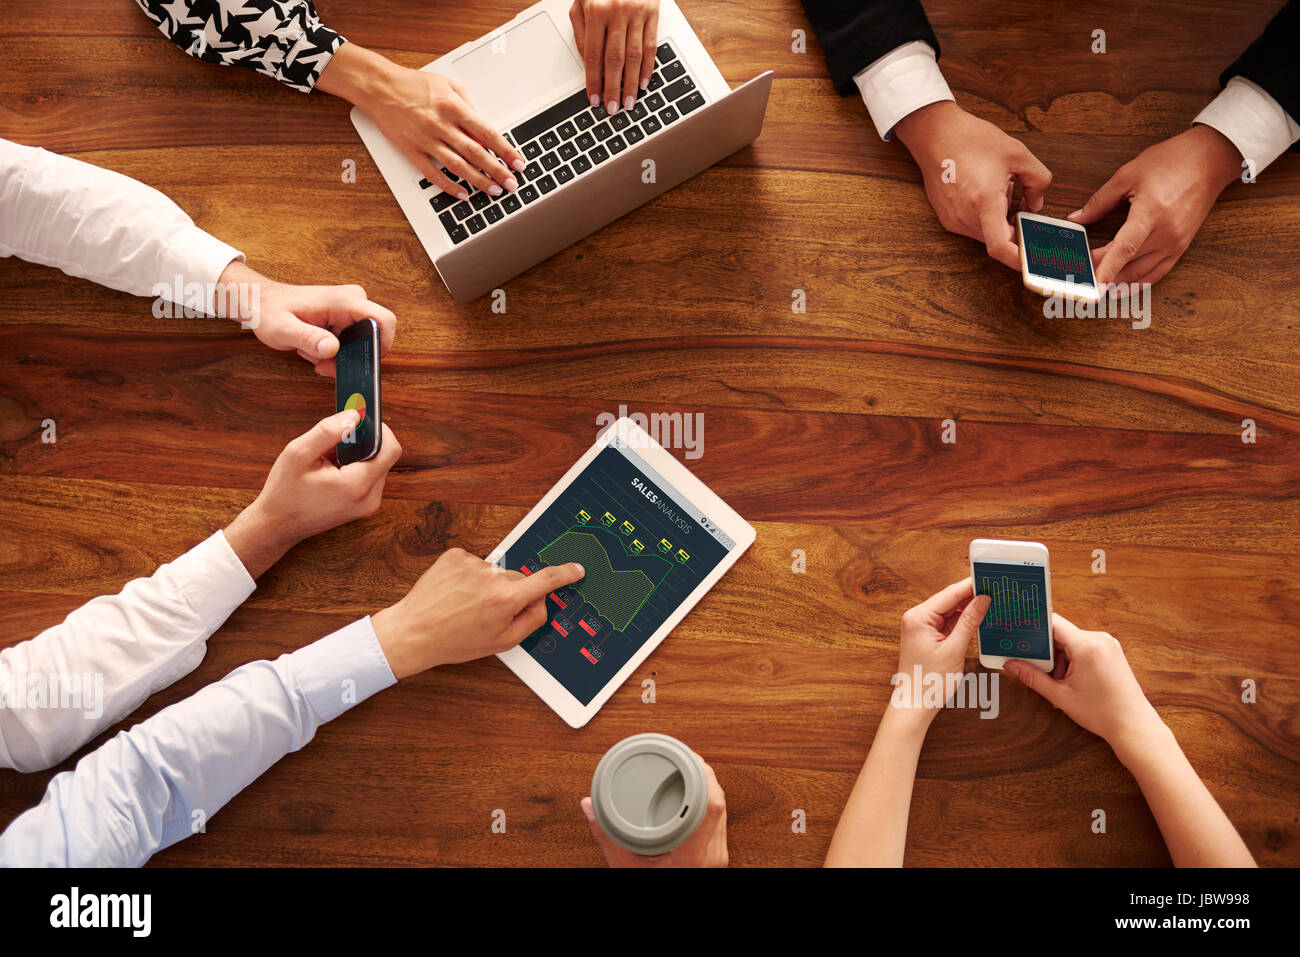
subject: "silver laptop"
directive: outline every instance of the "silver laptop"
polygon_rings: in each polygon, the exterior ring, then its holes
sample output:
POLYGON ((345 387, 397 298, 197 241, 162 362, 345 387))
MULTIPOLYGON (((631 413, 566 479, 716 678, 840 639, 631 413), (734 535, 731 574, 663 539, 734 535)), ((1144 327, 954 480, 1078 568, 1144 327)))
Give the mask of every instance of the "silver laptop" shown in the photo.
POLYGON ((591 107, 585 89, 585 75, 568 16, 569 0, 542 0, 484 37, 466 44, 423 67, 464 84, 476 109, 511 141, 527 161, 518 190, 493 197, 461 181, 470 196, 464 202, 430 184, 359 109, 353 109, 351 119, 454 300, 463 304, 484 294, 752 142, 760 133, 773 76, 770 70, 732 91, 673 0, 660 0, 658 52, 650 88, 640 92, 634 108, 609 116, 603 107, 591 107))

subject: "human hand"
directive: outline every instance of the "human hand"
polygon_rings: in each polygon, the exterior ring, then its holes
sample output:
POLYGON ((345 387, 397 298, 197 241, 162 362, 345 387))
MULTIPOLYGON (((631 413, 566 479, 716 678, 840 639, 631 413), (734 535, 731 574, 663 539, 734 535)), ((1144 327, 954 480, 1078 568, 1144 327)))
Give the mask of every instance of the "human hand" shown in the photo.
POLYGON ((676 867, 727 867, 729 862, 726 831, 726 809, 725 794, 712 768, 705 762, 704 770, 708 786, 708 802, 705 816, 695 831, 678 847, 662 855, 650 856, 637 855, 613 842, 602 830, 597 822, 590 797, 584 797, 580 803, 592 834, 603 853, 610 867, 632 867, 653 868, 676 867))
POLYGON ((546 594, 580 580, 586 573, 578 563, 546 567, 528 576, 486 562, 456 547, 442 554, 400 601, 373 616, 373 627, 396 678, 400 679, 440 665, 464 662, 510 649, 546 622, 546 594))
MULTIPOLYGON (((992 600, 987 595, 975 596, 972 578, 968 578, 947 587, 903 614, 900 629, 899 673, 905 675, 910 687, 914 685, 918 666, 923 681, 931 675, 944 675, 944 702, 928 706, 924 705, 911 713, 927 723, 933 719, 953 692, 964 671, 964 664, 971 639, 975 636, 992 600)), ((907 708, 913 705, 914 701, 901 701, 896 707, 907 708)), ((915 694, 921 694, 923 688, 915 688, 915 694)))
POLYGON ((311 536, 378 511, 388 473, 403 451, 387 425, 383 425, 382 447, 376 458, 339 467, 331 460, 337 446, 361 421, 355 410, 347 410, 325 418, 306 433, 291 441, 278 456, 258 496, 224 532, 227 540, 254 580, 296 544, 311 536))
POLYGON ((1124 165, 1093 194, 1081 209, 1068 214, 1067 219, 1085 225, 1096 222, 1125 199, 1129 204, 1126 220, 1110 242, 1093 250, 1096 281, 1103 286, 1116 283, 1155 283, 1165 276, 1190 245, 1220 193, 1242 173, 1242 157, 1236 147, 1218 131, 1200 123, 1186 131, 1149 148, 1124 165))
POLYGON ((1051 173, 1022 143, 987 122, 968 113, 951 101, 940 101, 914 111, 894 126, 896 134, 910 150, 923 174, 927 195, 944 229, 985 242, 989 256, 1013 269, 1021 269, 1015 229, 1007 219, 1014 179, 1022 184, 1022 208, 1035 213, 1043 207, 1043 195, 1053 179, 1051 173))
POLYGON ((247 323, 261 342, 278 351, 295 350, 299 356, 312 363, 319 374, 331 376, 335 375, 335 358, 339 346, 336 334, 364 318, 374 318, 381 328, 380 354, 387 355, 395 334, 395 315, 386 308, 368 300, 364 289, 360 285, 302 286, 272 281, 239 261, 232 261, 219 278, 218 310, 220 314, 247 323))
POLYGON ((320 76, 316 88, 345 98, 367 113, 391 143, 434 185, 465 200, 469 192, 442 173, 442 168, 494 197, 519 186, 511 172, 525 169, 524 157, 478 114, 463 86, 446 76, 398 66, 382 56, 349 42, 340 47, 320 76))
POLYGON ((1052 616, 1054 643, 1057 647, 1058 661, 1052 676, 1023 661, 1007 661, 1002 670, 1041 695, 1081 726, 1106 740, 1119 753, 1129 741, 1145 736, 1152 728, 1164 724, 1145 696, 1127 661, 1119 642, 1108 633, 1084 631, 1055 612, 1052 616))
POLYGON ((570 13, 576 42, 585 64, 587 92, 593 107, 603 102, 607 111, 613 115, 621 108, 632 109, 638 89, 646 89, 653 73, 658 43, 657 37, 659 0, 574 0, 570 13))

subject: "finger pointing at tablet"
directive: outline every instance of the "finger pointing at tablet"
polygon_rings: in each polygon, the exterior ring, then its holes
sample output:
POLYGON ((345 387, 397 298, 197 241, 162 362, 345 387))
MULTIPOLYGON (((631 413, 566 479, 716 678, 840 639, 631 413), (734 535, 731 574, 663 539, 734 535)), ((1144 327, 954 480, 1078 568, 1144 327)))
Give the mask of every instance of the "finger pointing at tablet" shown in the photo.
POLYGON ((442 554, 400 601, 373 616, 371 623, 394 676, 399 680, 438 665, 465 662, 509 649, 545 622, 545 596, 555 589, 580 580, 586 572, 576 563, 545 568, 528 577, 501 569, 456 547, 442 554))

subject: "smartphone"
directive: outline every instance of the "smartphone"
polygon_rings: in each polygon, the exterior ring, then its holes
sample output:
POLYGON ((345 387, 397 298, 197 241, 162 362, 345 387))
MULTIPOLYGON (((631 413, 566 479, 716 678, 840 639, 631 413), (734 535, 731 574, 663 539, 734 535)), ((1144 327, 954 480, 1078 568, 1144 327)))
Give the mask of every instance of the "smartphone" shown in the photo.
POLYGON ((339 348, 336 357, 336 411, 355 409, 361 417, 357 427, 337 445, 337 459, 340 466, 373 458, 381 449, 380 375, 379 370, 380 328, 375 320, 368 318, 357 322, 339 334, 339 348))
POLYGON ((998 671, 1008 659, 1024 660, 1049 673, 1055 667, 1051 623, 1050 569, 1047 547, 1038 542, 977 539, 970 543, 969 558, 976 595, 989 595, 992 601, 978 632, 980 664, 998 671))
POLYGON ((1098 302, 1101 296, 1093 271, 1091 254, 1085 228, 1072 222, 1020 211, 1017 216, 1022 274, 1025 287, 1046 296, 1053 295, 1071 299, 1098 302))

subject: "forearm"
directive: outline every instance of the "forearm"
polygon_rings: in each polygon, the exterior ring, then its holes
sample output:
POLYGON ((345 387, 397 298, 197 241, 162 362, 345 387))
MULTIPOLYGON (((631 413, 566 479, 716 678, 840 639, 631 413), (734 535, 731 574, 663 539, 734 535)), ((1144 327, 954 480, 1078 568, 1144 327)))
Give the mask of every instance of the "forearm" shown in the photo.
POLYGON ((192 671, 203 659, 206 641, 255 587, 229 543, 216 534, 152 575, 128 583, 118 594, 94 599, 33 639, 0 652, 0 767, 31 771, 49 768, 136 708, 146 698, 192 671))
POLYGON ((237 250, 198 228, 184 211, 159 191, 124 175, 43 150, 0 140, 0 216, 6 224, 0 236, 0 254, 58 268, 71 275, 134 294, 155 296, 182 304, 193 295, 186 288, 203 289, 202 311, 214 311, 210 291, 230 261, 243 257, 237 250))
POLYGON ((321 74, 316 86, 318 90, 337 96, 364 109, 377 100, 392 99, 394 86, 402 69, 381 55, 354 43, 347 43, 341 47, 321 74))
POLYGON ((1236 830, 1187 759, 1172 732, 1152 709, 1150 720, 1115 747, 1116 754, 1134 776, 1155 818, 1175 865, 1181 867, 1252 867, 1255 861, 1236 830))
POLYGON ((297 535, 287 532, 281 525, 265 514, 259 500, 255 500, 236 517, 224 531, 225 537, 252 579, 256 580, 298 543, 297 535))
POLYGON ((135 0, 143 11, 173 43, 190 55, 211 63, 251 68, 301 92, 310 92, 332 55, 345 40, 321 22, 310 0, 187 0, 135 0))
POLYGON ((865 763, 838 823, 825 861, 826 867, 897 867, 903 864, 910 804, 919 756, 931 718, 930 714, 920 709, 900 708, 890 705, 882 718, 865 763))
POLYGON ((158 851, 200 831, 226 803, 282 757, 308 744, 319 726, 393 683, 392 675, 366 618, 274 662, 251 663, 115 738, 52 781, 40 805, 19 816, 0 837, 0 864, 34 866, 140 866, 158 851))

